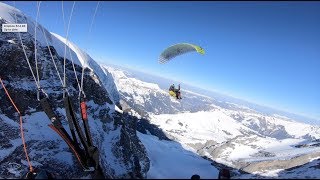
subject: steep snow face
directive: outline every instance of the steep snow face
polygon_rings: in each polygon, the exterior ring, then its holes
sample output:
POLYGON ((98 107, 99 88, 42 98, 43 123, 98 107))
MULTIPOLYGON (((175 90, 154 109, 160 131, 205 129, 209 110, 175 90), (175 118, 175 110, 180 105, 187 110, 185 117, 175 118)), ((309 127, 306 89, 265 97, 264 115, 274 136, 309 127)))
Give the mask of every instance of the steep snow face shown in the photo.
POLYGON ((218 170, 210 164, 210 161, 205 160, 194 153, 183 148, 180 143, 170 141, 160 140, 154 136, 138 133, 139 137, 146 148, 151 162, 151 166, 149 172, 148 170, 147 178, 154 179, 190 179, 191 175, 198 174, 203 179, 216 179, 218 176, 218 170))
POLYGON ((113 78, 110 73, 107 72, 97 63, 86 53, 73 43, 69 41, 68 41, 63 37, 57 34, 54 33, 50 33, 54 36, 52 43, 59 55, 64 56, 65 49, 65 45, 67 45, 66 52, 66 57, 74 61, 74 63, 85 67, 90 69, 97 74, 102 84, 107 90, 109 92, 110 98, 113 102, 115 104, 119 103, 120 98, 113 78), (68 51, 70 47, 71 51, 68 51))
POLYGON ((16 23, 27 24, 27 32, 33 35, 33 39, 34 37, 36 23, 37 25, 37 38, 36 36, 37 41, 44 45, 46 45, 45 37, 46 39, 47 37, 48 41, 51 41, 51 36, 49 32, 42 26, 39 24, 38 24, 31 18, 22 13, 21 11, 15 8, 4 3, 0 2, 0 19, 2 19, 6 21, 6 23, 16 23))
POLYGON ((67 49, 69 48, 75 53, 70 55, 68 52, 66 58, 67 57, 71 58, 75 56, 78 58, 74 58, 72 59, 77 59, 79 60, 74 62, 78 64, 83 66, 89 68, 94 72, 96 73, 100 80, 102 84, 107 90, 109 93, 110 97, 114 104, 118 103, 120 99, 114 80, 110 73, 108 72, 91 58, 88 54, 83 51, 77 46, 76 45, 55 33, 50 33, 60 41, 53 41, 53 45, 57 50, 59 54, 63 54, 64 52, 64 45, 67 45, 67 49))
POLYGON ((69 40, 67 41, 66 39, 59 35, 52 32, 51 31, 51 35, 55 38, 53 38, 52 44, 55 48, 57 52, 60 56, 65 57, 68 59, 73 60, 73 63, 78 64, 76 65, 87 67, 88 61, 92 60, 91 59, 90 57, 69 40))

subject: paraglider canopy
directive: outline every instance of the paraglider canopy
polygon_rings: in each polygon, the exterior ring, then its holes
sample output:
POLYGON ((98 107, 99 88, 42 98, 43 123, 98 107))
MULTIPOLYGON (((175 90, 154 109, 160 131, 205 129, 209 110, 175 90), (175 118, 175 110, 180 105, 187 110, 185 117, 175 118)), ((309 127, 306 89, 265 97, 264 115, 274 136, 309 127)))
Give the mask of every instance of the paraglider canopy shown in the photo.
POLYGON ((161 54, 159 58, 159 63, 162 64, 163 64, 169 61, 175 57, 186 53, 193 52, 199 52, 197 53, 204 55, 202 54, 206 54, 205 53, 204 49, 199 46, 193 44, 187 43, 178 43, 180 44, 176 44, 165 49, 161 54))

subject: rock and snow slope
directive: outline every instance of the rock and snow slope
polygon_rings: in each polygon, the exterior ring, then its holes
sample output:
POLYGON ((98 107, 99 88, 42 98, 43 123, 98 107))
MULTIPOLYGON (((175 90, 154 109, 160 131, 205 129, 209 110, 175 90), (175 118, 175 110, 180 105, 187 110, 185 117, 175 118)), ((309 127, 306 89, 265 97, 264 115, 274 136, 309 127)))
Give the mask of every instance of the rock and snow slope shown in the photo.
MULTIPOLYGON (((114 101, 116 96, 112 90, 115 86, 113 81, 102 81, 107 77, 99 65, 75 45, 67 42, 68 46, 66 56, 66 64, 67 88, 75 108, 76 115, 79 119, 79 103, 77 99, 79 91, 75 78, 75 72, 79 79, 81 78, 82 64, 87 67, 84 72, 84 90, 86 94, 90 127, 94 143, 100 151, 100 163, 106 177, 121 178, 128 178, 145 177, 149 167, 149 160, 145 149, 138 137, 135 130, 134 117, 126 116, 117 112, 114 101), (76 65, 74 73, 71 61, 76 65), (107 90, 104 86, 111 88, 107 90)), ((34 167, 44 169, 56 173, 65 178, 80 178, 87 177, 88 172, 84 172, 64 141, 53 131, 47 125, 51 123, 43 111, 37 99, 37 89, 22 49, 18 33, 0 33, 0 75, 23 116, 25 136, 31 162, 34 167)), ((62 87, 49 52, 51 50, 59 72, 63 75, 63 61, 65 40, 57 34, 51 34, 40 25, 37 25, 37 39, 36 44, 38 61, 40 84, 43 89, 48 95, 54 110, 59 116, 65 129, 69 132, 62 96, 62 87), (48 48, 46 38, 48 41, 48 48)), ((17 115, 1 86, 0 91, 0 140, 0 178, 19 178, 28 167, 24 156, 17 115), (13 164, 18 168, 12 168, 13 164)), ((28 23, 28 32, 21 35, 28 59, 33 70, 35 72, 34 30, 35 22, 18 10, 0 2, 0 23, 14 23, 16 15, 19 23, 28 23)))

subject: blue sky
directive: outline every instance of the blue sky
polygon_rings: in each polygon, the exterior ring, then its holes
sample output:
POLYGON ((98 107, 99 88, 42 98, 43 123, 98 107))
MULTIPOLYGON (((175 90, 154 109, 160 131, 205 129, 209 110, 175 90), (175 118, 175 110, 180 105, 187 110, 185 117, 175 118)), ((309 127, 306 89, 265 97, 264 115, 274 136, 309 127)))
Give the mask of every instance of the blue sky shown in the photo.
MULTIPOLYGON (((179 81, 237 97, 260 104, 320 119, 320 2, 204 2, 111 2, 101 2, 89 38, 88 33, 91 21, 97 2, 76 2, 70 30, 70 40, 89 52, 91 57, 100 62, 116 64, 175 79, 179 81), (158 64, 157 60, 160 54, 166 47, 181 42, 188 42, 202 46, 207 53, 203 56, 196 53, 185 54, 164 65, 158 64)), ((50 31, 65 36, 61 8, 61 2, 42 2, 40 12, 40 23, 50 31)), ((16 7, 35 19, 36 13, 36 2, 16 2, 16 7)), ((73 1, 65 2, 65 17, 69 18, 73 1)), ((12 6, 14 2, 4 2, 12 6)))

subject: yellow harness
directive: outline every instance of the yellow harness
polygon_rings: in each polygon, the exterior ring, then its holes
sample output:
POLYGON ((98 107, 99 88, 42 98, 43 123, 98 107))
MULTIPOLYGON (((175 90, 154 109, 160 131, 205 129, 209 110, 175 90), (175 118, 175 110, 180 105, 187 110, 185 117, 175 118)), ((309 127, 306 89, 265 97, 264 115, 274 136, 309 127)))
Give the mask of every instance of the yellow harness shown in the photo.
POLYGON ((169 94, 174 97, 176 97, 176 93, 173 91, 169 91, 169 94))

